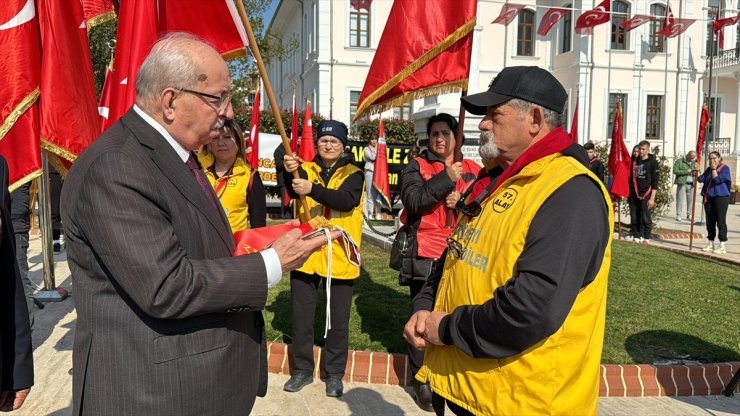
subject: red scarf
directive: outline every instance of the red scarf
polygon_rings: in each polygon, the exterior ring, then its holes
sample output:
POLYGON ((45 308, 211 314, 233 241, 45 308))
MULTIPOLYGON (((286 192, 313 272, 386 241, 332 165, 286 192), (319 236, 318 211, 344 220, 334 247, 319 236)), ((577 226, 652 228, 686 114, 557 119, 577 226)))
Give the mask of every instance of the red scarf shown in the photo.
MULTIPOLYGON (((553 130, 540 140, 533 144, 515 160, 513 164, 503 171, 497 179, 493 188, 489 190, 489 195, 494 193, 496 189, 502 185, 505 181, 519 173, 521 170, 529 164, 547 156, 561 152, 574 143, 561 126, 553 130)), ((469 200, 474 200, 483 192, 484 192, 490 183, 492 176, 488 176, 474 184, 469 200)))

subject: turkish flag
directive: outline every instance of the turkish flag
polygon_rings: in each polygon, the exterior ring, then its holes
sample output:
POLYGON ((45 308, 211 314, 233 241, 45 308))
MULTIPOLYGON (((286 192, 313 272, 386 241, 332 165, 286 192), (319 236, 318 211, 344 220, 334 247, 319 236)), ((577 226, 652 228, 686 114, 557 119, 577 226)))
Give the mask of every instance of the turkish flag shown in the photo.
POLYGON ((624 142, 623 135, 623 120, 621 104, 618 104, 615 112, 613 124, 612 140, 610 149, 608 166, 611 177, 609 192, 614 199, 619 199, 629 197, 630 154, 624 142))
POLYGON ((579 102, 576 98, 576 104, 572 121, 571 126, 571 130, 570 135, 573 141, 573 143, 579 143, 578 134, 578 118, 579 106, 579 102))
POLYGON ((723 28, 729 25, 733 25, 737 23, 740 18, 740 14, 738 16, 720 19, 716 19, 713 24, 713 33, 718 33, 718 46, 721 51, 723 48, 723 28))
POLYGON ((116 11, 112 0, 81 0, 83 9, 84 17, 88 30, 97 25, 104 22, 115 18, 116 11))
POLYGON ((710 119, 709 111, 706 105, 702 106, 701 116, 698 137, 696 150, 697 156, 697 161, 701 160, 702 153, 704 145, 705 135, 706 131, 706 127, 710 119))
POLYGON ((95 87, 86 27, 82 7, 79 0, 38 0, 37 4, 39 16, 42 51, 41 81, 39 107, 41 147, 72 163, 98 136, 100 128, 100 120, 97 107, 95 87))
POLYGON ((299 155, 300 158, 305 161, 312 161, 315 156, 315 147, 313 135, 311 107, 311 103, 308 99, 305 113, 301 138, 301 143, 299 155))
POLYGON ((524 9, 525 5, 511 3, 507 3, 502 6, 499 16, 490 23, 495 24, 501 24, 506 26, 514 20, 523 9, 524 9))
POLYGON ((373 186, 377 192, 376 195, 376 202, 387 209, 392 210, 390 195, 390 189, 388 175, 388 170, 386 144, 384 132, 384 124, 382 118, 379 123, 379 134, 377 150, 377 155, 374 164, 373 186))
POLYGON ((686 31, 690 25, 694 23, 698 19, 687 19, 681 18, 670 20, 669 17, 668 23, 663 31, 659 32, 667 38, 672 38, 677 36, 681 34, 686 31))
POLYGON ((559 20, 570 12, 570 10, 565 8, 551 7, 553 8, 549 8, 542 18, 539 25, 537 33, 541 36, 546 36, 552 28, 559 20))
POLYGON ((255 170, 259 168, 259 140, 260 118, 260 101, 261 99, 259 87, 256 92, 252 108, 250 127, 250 139, 252 148, 252 152, 246 158, 247 163, 255 170))
POLYGON ((350 3, 353 8, 358 11, 364 9, 369 11, 370 9, 371 4, 372 0, 351 0, 350 3))
POLYGON ((291 122, 291 150, 294 156, 299 154, 299 142, 298 119, 298 113, 296 97, 294 92, 293 97, 292 117, 291 122))
POLYGON ((112 82, 112 72, 113 62, 112 60, 106 69, 106 73, 100 96, 98 107, 98 113, 100 117, 100 122, 99 124, 101 133, 108 124, 109 113, 110 109, 112 82))
POLYGON ((635 15, 630 19, 620 23, 619 25, 625 29, 625 32, 628 32, 640 26, 653 20, 655 18, 650 15, 641 15, 637 14, 639 15, 635 15))
POLYGON ((595 8, 585 12, 577 19, 575 30, 576 33, 584 35, 589 35, 593 33, 593 28, 598 25, 609 22, 610 18, 610 0, 604 0, 595 8))
POLYGON ((39 96, 41 72, 41 55, 39 33, 39 24, 33 0, 4 0, 0 8, 0 74, 0 152, 8 162, 9 172, 9 185, 12 190, 39 175, 41 167, 41 153, 40 149, 37 100, 39 96))
POLYGON ((358 119, 368 110, 378 112, 398 106, 410 100, 460 90, 467 87, 472 46, 472 31, 476 23, 477 0, 394 0, 392 7, 358 102, 358 107, 354 120, 358 119))

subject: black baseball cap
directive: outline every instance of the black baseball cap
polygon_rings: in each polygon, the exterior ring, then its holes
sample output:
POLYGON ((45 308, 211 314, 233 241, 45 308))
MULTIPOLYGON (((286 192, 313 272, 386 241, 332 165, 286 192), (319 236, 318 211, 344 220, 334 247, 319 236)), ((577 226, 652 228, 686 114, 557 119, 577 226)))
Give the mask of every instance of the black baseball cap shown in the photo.
POLYGON ((461 98, 463 106, 469 113, 477 115, 485 115, 488 106, 495 106, 506 102, 512 99, 519 99, 536 104, 562 114, 567 100, 567 94, 561 83, 548 71, 535 66, 517 66, 504 68, 492 81, 487 91, 480 93, 466 96, 461 98))

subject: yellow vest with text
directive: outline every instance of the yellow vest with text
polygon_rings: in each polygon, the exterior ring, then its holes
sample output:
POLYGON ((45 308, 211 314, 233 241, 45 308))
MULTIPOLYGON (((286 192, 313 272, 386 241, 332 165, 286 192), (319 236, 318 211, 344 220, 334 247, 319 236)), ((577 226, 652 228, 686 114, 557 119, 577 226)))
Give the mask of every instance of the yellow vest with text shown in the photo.
POLYGON ((220 183, 225 182, 227 183, 221 186, 220 190, 216 192, 231 227, 232 233, 250 228, 249 227, 249 214, 247 202, 247 194, 252 173, 252 169, 243 159, 237 158, 232 169, 231 175, 226 175, 217 179, 210 168, 213 164, 213 156, 209 154, 199 154, 199 161, 204 168, 204 172, 209 182, 215 191, 218 189, 220 183))
MULTIPOLYGON (((353 238, 359 249, 361 244, 362 234, 362 209, 364 201, 364 192, 362 192, 360 204, 347 213, 331 209, 329 221, 334 225, 341 227, 353 238)), ((362 170, 351 164, 347 164, 338 168, 331 177, 328 184, 324 183, 320 175, 321 170, 320 166, 313 162, 305 162, 301 166, 307 174, 309 181, 319 184, 328 189, 337 190, 349 176, 362 170)), ((339 243, 335 240, 332 244, 332 271, 331 278, 336 279, 354 279, 360 276, 360 268, 350 264, 339 243)), ((319 250, 311 255, 299 271, 309 274, 317 274, 323 277, 327 277, 328 267, 328 246, 325 245, 319 250)), ((326 207, 307 196, 306 200, 310 210, 309 218, 325 215, 326 207)), ((299 213, 303 213, 303 205, 299 204, 299 213)))
MULTIPOLYGON (((426 350, 423 366, 416 379, 429 382, 434 392, 478 415, 593 415, 597 413, 600 363, 604 332, 608 273, 610 265, 612 230, 610 225, 609 239, 603 261, 594 280, 580 291, 562 326, 552 335, 517 355, 500 359, 473 358, 453 346, 430 346, 426 350)), ((585 167, 572 158, 555 153, 533 162, 523 168, 521 172, 503 183, 483 204, 481 214, 474 218, 463 217, 452 235, 466 250, 459 260, 449 252, 445 259, 444 269, 433 309, 450 313, 460 306, 482 304, 492 298, 494 291, 517 274, 517 261, 523 250, 529 227, 535 215, 549 196, 566 182, 577 175, 587 175, 601 188, 609 214, 609 223, 613 225, 613 214, 609 197, 601 182, 585 167)))

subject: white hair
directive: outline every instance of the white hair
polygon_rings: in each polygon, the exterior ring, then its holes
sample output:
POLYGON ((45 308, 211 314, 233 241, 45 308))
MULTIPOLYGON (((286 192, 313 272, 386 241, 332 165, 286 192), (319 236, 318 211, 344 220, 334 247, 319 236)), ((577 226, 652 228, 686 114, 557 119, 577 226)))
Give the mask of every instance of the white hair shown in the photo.
POLYGON ((545 123, 552 129, 559 127, 563 124, 562 119, 562 114, 552 110, 545 108, 540 105, 520 99, 512 99, 506 103, 515 108, 520 116, 522 116, 532 108, 537 107, 542 109, 545 123))

